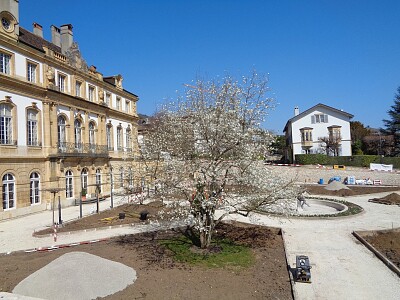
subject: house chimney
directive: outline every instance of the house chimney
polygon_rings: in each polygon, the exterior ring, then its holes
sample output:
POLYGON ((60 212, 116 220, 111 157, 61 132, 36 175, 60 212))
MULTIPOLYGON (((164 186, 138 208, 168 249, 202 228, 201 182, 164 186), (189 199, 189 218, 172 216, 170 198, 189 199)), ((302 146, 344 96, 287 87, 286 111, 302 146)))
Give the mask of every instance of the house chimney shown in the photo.
POLYGON ((43 38, 43 30, 41 25, 37 23, 34 22, 33 25, 33 33, 38 36, 42 38, 43 38))
POLYGON ((57 27, 53 25, 51 27, 52 43, 57 46, 60 47, 61 47, 61 42, 60 29, 57 27))
POLYGON ((63 54, 72 46, 73 40, 73 35, 72 28, 73 28, 71 24, 61 25, 61 49, 63 54))
POLYGON ((299 108, 297 105, 294 109, 294 116, 300 115, 299 114, 299 108))

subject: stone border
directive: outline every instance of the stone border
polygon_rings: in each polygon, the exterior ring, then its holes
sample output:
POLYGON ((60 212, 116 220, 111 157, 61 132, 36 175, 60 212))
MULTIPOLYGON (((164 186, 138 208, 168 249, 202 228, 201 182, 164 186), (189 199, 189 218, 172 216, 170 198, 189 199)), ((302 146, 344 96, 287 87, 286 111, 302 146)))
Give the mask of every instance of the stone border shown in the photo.
POLYGON ((365 232, 370 232, 368 231, 362 231, 356 232, 358 231, 353 231, 352 234, 365 246, 379 258, 389 269, 395 273, 400 277, 400 269, 373 246, 362 237, 359 235, 365 232))
POLYGON ((353 202, 331 198, 325 198, 316 196, 318 197, 307 197, 310 199, 320 201, 328 201, 341 204, 347 208, 332 214, 324 214, 316 215, 318 214, 308 215, 304 215, 286 214, 269 212, 258 209, 254 212, 266 215, 270 215, 276 217, 284 217, 290 219, 290 218, 299 219, 323 219, 327 220, 341 218, 346 218, 360 215, 364 213, 365 211, 363 207, 353 202), (360 212, 353 214, 340 215, 348 211, 349 211, 349 207, 346 203, 350 203, 359 207, 360 208, 360 212))
POLYGON ((280 230, 280 231, 282 238, 284 249, 285 257, 287 265, 287 270, 289 274, 289 276, 291 287, 291 293, 294 300, 296 300, 300 299, 299 296, 294 287, 295 283, 291 269, 292 269, 289 260, 288 255, 286 250, 287 248, 285 239, 284 235, 284 231, 281 227, 280 230))

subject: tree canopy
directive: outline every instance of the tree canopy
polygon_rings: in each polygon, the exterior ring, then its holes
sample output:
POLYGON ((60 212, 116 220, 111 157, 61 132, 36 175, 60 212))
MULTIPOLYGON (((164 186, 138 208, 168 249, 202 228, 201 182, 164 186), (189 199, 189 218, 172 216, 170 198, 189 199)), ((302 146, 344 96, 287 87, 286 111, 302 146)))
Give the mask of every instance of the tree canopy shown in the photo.
POLYGON ((391 135, 393 135, 394 141, 394 155, 399 156, 400 154, 400 87, 398 87, 397 92, 395 95, 394 99, 394 103, 388 111, 389 119, 385 119, 383 120, 385 127, 383 130, 383 133, 391 135))
POLYGON ((152 161, 150 165, 157 166, 158 172, 153 172, 154 179, 157 183, 157 190, 167 202, 173 197, 176 200, 169 203, 175 207, 168 211, 174 219, 187 217, 199 235, 202 248, 210 246, 212 232, 216 224, 229 213, 239 213, 245 216, 259 207, 294 198, 291 194, 290 183, 277 178, 271 178, 267 167, 263 165, 262 160, 272 140, 272 135, 260 126, 275 105, 275 100, 268 96, 268 78, 254 72, 249 76, 236 80, 229 75, 217 80, 197 80, 191 84, 185 85, 184 95, 165 104, 154 118, 154 125, 145 138, 141 148, 143 160, 152 161), (216 209, 221 209, 225 212, 216 219, 216 209), (183 202, 176 201, 183 198, 183 202))

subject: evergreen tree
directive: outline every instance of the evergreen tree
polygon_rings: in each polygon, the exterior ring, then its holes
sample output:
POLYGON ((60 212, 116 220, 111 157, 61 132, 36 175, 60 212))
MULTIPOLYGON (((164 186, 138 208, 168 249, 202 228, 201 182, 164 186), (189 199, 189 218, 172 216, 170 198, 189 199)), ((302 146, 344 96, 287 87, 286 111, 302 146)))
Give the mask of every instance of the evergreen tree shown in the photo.
POLYGON ((393 135, 394 139, 394 155, 399 157, 400 153, 400 87, 398 87, 397 92, 395 95, 394 101, 394 105, 392 105, 390 110, 388 112, 390 119, 384 119, 383 121, 386 128, 382 130, 386 134, 393 135))

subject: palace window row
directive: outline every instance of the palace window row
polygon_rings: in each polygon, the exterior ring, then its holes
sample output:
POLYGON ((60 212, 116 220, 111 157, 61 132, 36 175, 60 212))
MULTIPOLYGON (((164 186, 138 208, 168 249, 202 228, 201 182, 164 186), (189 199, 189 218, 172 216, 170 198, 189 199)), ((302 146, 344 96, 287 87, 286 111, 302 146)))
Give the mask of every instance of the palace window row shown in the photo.
MULTIPOLYGON (((73 173, 72 170, 67 170, 65 173, 65 197, 68 198, 72 198, 76 194, 81 195, 82 191, 86 191, 87 194, 88 192, 88 187, 93 185, 89 183, 89 172, 87 168, 83 168, 78 177, 78 180, 80 180, 80 184, 79 189, 75 194, 74 190, 74 180, 75 178, 73 173)), ((100 168, 98 168, 95 172, 95 181, 96 187, 93 189, 96 190, 98 186, 98 192, 101 193, 102 191, 102 173, 100 168)))
MULTIPOLYGON (((108 107, 112 107, 117 110, 123 111, 127 113, 131 112, 132 108, 135 109, 135 104, 131 104, 131 100, 127 99, 123 102, 121 96, 116 96, 114 105, 111 103, 112 101, 111 93, 106 91, 101 88, 89 83, 86 84, 82 78, 74 78, 76 77, 56 70, 53 74, 55 75, 55 83, 56 87, 60 92, 69 93, 77 97, 82 97, 92 102, 99 102, 103 100, 105 94, 105 102, 108 107)), ((15 54, 4 49, 0 49, 0 73, 10 75, 15 74, 15 54)), ((39 63, 28 59, 27 59, 24 67, 26 79, 29 82, 39 84, 40 82, 40 72, 41 68, 39 63)), ((20 74, 18 75, 22 76, 24 75, 20 74)))

